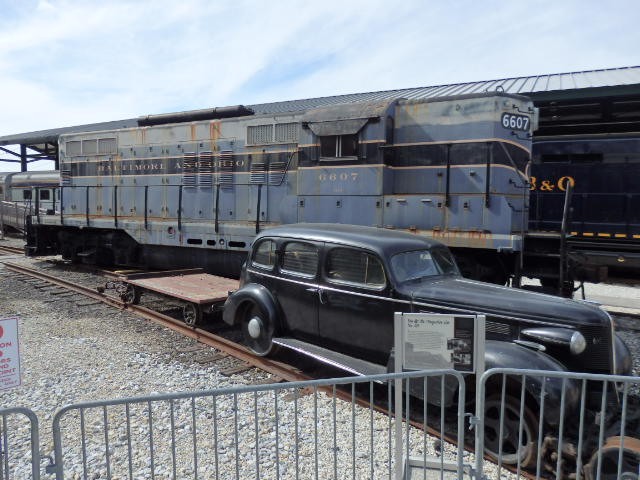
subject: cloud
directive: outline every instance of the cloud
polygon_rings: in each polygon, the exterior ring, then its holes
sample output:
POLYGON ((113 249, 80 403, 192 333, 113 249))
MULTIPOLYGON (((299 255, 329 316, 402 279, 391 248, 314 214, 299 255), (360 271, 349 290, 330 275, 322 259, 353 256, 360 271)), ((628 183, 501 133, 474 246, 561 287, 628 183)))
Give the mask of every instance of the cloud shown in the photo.
POLYGON ((637 64, 636 46, 640 43, 640 32, 634 24, 640 5, 631 0, 605 4, 591 0, 514 2, 454 0, 448 2, 368 0, 308 2, 294 0, 262 1, 153 0, 127 1, 44 0, 39 2, 6 2, 3 6, 4 27, 0 32, 0 136, 27 131, 134 117, 139 115, 236 104, 247 104, 357 92, 452 83, 487 79, 637 64))

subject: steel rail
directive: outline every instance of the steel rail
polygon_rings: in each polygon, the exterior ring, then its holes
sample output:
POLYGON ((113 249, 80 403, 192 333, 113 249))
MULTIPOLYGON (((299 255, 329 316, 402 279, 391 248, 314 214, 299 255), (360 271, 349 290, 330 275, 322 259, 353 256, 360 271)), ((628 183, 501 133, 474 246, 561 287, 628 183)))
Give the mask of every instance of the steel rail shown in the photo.
MULTIPOLYGON (((203 344, 219 350, 252 366, 290 382, 303 381, 314 379, 287 365, 264 357, 256 356, 243 346, 219 336, 198 328, 189 327, 181 321, 139 305, 127 304, 119 299, 105 295, 91 288, 24 266, 8 262, 2 262, 8 270, 43 280, 97 300, 113 307, 130 312, 140 317, 154 322, 191 338, 203 344)), ((430 435, 436 438, 441 438, 450 443, 456 445, 458 440, 451 435, 429 426, 419 421, 409 419, 408 423, 415 428, 425 431, 430 435)), ((352 393, 342 390, 326 387, 318 390, 348 402, 354 401, 352 393)), ((354 404, 388 415, 393 415, 391 411, 356 396, 354 404)), ((526 471, 521 471, 520 476, 529 479, 537 479, 536 475, 526 471)), ((516 468, 504 464, 502 468, 516 474, 516 468)), ((473 452, 473 446, 464 445, 464 450, 473 452)), ((485 460, 493 461, 485 454, 485 460)))
POLYGON ((17 254, 24 254, 24 249, 19 247, 1 246, 0 247, 0 253, 17 254))
POLYGON ((159 324, 206 345, 217 349, 266 372, 288 381, 294 381, 309 380, 310 378, 289 366, 264 357, 257 357, 241 345, 214 334, 198 328, 189 327, 181 321, 139 305, 129 305, 119 299, 102 294, 95 290, 34 269, 13 263, 5 262, 5 267, 12 271, 38 278, 99 301, 116 308, 128 311, 136 315, 159 324))

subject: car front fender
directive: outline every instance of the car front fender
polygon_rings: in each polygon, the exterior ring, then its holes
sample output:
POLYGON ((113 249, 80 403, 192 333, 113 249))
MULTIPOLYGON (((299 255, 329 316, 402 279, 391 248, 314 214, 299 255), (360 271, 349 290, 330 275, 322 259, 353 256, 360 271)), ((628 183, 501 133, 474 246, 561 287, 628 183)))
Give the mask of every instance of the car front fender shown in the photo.
POLYGON ((249 303, 255 303, 264 311, 272 325, 276 325, 276 321, 278 317, 278 313, 276 301, 270 291, 262 285, 254 283, 248 283, 238 290, 229 295, 224 305, 223 316, 223 320, 228 324, 232 326, 238 324, 240 320, 239 312, 249 303))
MULTIPOLYGON (((546 377, 542 373, 530 372, 525 377, 525 391, 530 400, 537 404, 537 412, 541 408, 542 390, 544 384, 544 421, 553 424, 558 424, 561 414, 560 410, 563 388, 565 401, 565 415, 577 409, 581 391, 577 380, 546 377)), ((567 370, 565 366, 552 357, 542 352, 509 342, 488 340, 485 347, 485 369, 500 368, 510 368, 557 372, 566 372, 567 370)), ((509 375, 507 379, 507 390, 518 399, 521 393, 522 375, 509 375)), ((494 374, 487 380, 486 393, 501 393, 502 374, 494 374)))
POLYGON ((631 354, 629 348, 624 340, 616 332, 615 339, 615 347, 616 369, 615 375, 632 375, 633 363, 631 354))

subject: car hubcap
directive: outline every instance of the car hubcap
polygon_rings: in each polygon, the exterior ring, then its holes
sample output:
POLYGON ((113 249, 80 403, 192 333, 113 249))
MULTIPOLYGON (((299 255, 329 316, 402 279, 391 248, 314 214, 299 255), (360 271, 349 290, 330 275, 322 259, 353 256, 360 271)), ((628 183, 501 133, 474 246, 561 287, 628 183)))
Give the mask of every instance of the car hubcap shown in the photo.
POLYGON ((259 317, 254 317, 249 320, 247 328, 249 334, 251 338, 256 339, 260 338, 262 327, 262 323, 259 317))

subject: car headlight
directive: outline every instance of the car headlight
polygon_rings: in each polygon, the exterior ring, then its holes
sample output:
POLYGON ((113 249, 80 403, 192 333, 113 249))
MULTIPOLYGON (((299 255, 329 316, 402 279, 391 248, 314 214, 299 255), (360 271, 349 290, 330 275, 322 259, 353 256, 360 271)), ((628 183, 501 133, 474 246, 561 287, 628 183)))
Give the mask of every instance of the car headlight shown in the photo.
POLYGON ((570 341, 570 350, 572 354, 576 355, 581 354, 585 350, 587 345, 585 337, 579 332, 577 331, 572 334, 570 341))
POLYGON ((583 334, 576 330, 568 328, 546 327, 534 328, 522 330, 521 335, 544 345, 551 349, 564 348, 568 348, 571 354, 578 355, 582 353, 586 350, 587 344, 586 340, 583 334))

